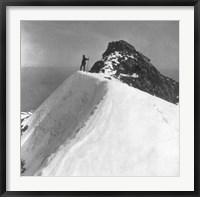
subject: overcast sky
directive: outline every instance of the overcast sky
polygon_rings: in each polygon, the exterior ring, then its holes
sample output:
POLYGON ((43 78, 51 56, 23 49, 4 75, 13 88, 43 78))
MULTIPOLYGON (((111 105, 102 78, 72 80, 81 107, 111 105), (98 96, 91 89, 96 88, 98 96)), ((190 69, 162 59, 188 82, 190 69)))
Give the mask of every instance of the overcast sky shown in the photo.
POLYGON ((90 68, 97 60, 101 59, 102 54, 106 49, 109 41, 124 40, 128 42, 145 55, 150 58, 155 67, 159 69, 169 69, 178 70, 179 64, 179 25, 178 21, 100 21, 21 21, 21 67, 37 67, 50 66, 61 67, 59 66, 71 67, 75 69, 79 69, 81 60, 83 54, 90 57, 90 68))

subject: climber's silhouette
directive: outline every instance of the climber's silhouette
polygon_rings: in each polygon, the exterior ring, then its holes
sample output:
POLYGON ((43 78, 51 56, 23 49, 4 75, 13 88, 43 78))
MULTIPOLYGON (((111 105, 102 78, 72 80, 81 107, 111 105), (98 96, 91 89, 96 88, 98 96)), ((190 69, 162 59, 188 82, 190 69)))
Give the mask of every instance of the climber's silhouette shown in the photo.
POLYGON ((83 55, 82 60, 81 66, 80 69, 81 71, 83 67, 83 71, 85 71, 86 61, 90 59, 88 58, 86 58, 85 55, 83 55))

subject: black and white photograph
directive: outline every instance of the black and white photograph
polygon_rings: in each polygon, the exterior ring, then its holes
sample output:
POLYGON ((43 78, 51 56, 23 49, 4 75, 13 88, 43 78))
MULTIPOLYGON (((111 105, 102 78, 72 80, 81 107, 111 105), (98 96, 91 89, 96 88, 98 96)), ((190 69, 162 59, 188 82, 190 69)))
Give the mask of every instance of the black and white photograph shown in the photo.
POLYGON ((180 177, 180 144, 179 119, 179 21, 132 21, 69 21, 20 20, 20 56, 21 120, 21 130, 19 135, 21 139, 20 155, 21 163, 21 176, 70 177, 180 177))

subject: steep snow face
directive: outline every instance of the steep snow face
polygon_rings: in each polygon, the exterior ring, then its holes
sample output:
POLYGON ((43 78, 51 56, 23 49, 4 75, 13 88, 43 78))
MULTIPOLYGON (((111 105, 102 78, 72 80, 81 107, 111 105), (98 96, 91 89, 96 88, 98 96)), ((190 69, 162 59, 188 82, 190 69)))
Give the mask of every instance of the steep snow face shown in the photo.
POLYGON ((84 75, 80 72, 72 76, 63 83, 32 115, 28 121, 28 128, 22 137, 21 144, 21 159, 25 160, 26 165, 25 166, 26 170, 24 174, 31 175, 35 173, 48 158, 48 157, 52 156, 51 154, 56 152, 61 145, 68 144, 69 140, 75 137, 81 128, 85 125, 87 121, 97 108, 98 104, 103 98, 107 90, 106 85, 106 81, 102 81, 97 78, 84 75))
POLYGON ((130 87, 112 78, 108 78, 102 74, 93 74, 78 72, 65 81, 32 115, 29 119, 29 128, 22 137, 21 152, 21 157, 25 162, 25 170, 23 175, 49 176, 179 176, 179 107, 135 88, 130 87))

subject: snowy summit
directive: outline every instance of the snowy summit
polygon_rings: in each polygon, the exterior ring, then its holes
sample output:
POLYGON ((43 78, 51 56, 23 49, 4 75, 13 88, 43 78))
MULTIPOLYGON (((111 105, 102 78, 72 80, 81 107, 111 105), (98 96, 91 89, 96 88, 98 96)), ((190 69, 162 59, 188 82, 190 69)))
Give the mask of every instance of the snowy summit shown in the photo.
POLYGON ((175 104, 179 103, 179 83, 172 79, 163 75, 151 64, 150 59, 139 52, 131 45, 125 41, 122 40, 114 42, 110 42, 106 50, 102 55, 102 59, 96 62, 91 69, 90 72, 95 73, 104 73, 111 76, 132 87, 134 87, 166 100, 175 104))

